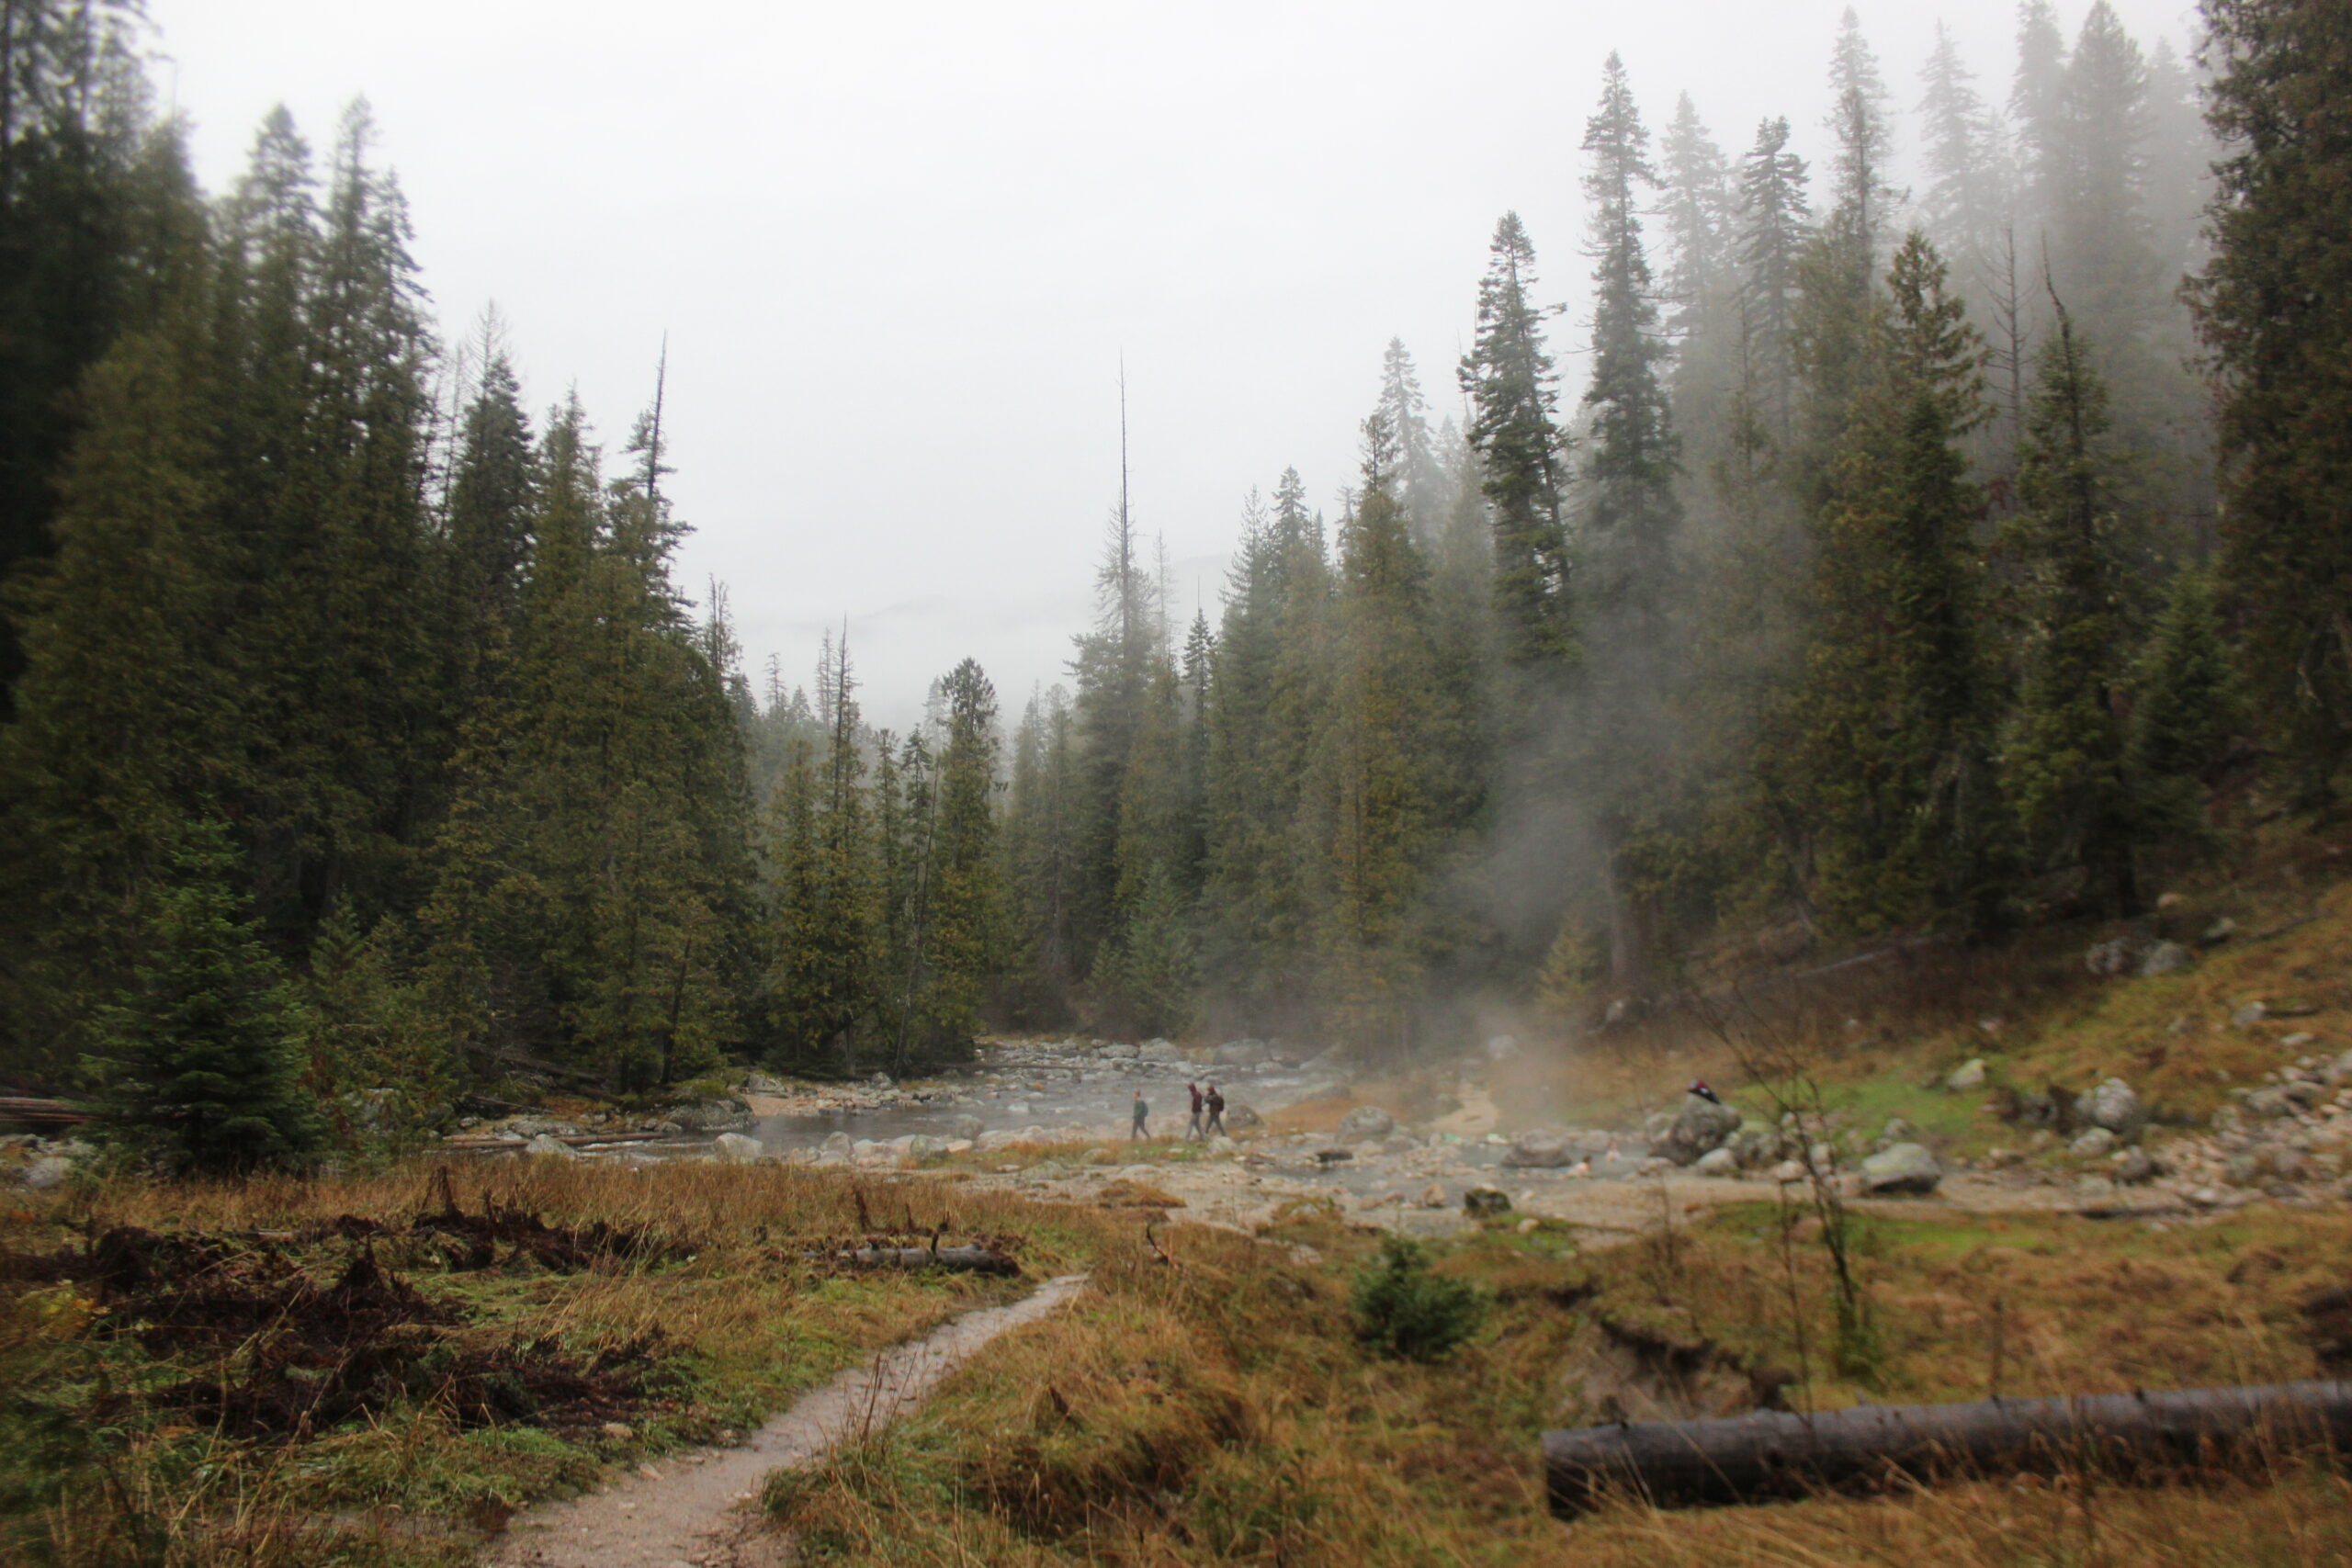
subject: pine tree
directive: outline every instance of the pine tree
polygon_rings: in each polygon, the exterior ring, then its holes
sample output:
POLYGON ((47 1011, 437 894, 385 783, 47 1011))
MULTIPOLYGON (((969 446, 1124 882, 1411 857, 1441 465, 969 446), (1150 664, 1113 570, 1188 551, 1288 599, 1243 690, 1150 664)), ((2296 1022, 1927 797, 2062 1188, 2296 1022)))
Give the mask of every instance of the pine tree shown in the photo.
POLYGON ((2135 823, 2124 766, 2125 723, 2120 705, 2129 650, 2128 605, 2108 467, 2106 390, 2064 309, 2043 350, 2018 472, 2022 510, 2007 530, 2020 568, 2025 599, 2022 675, 2002 755, 2005 795, 2016 810, 2029 852, 2041 866, 2083 866, 2103 911, 2129 917, 2139 909, 2135 823))
POLYGON ((2042 256, 2053 225, 2063 218, 2070 183, 2065 101, 2066 77, 2065 44, 2051 0, 2019 0, 2016 62, 2008 105, 2018 149, 2020 182, 2020 226, 2030 264, 2042 256))
POLYGON ((2150 839, 2196 842, 2205 836, 2206 779, 2241 720, 2240 695, 2207 572, 2187 569, 2177 574, 2136 670, 2124 771, 2133 795, 2134 821, 2150 839))
POLYGON ((1431 774, 1437 739, 1433 660, 1427 641, 1426 570, 1388 476, 1402 469, 1397 442, 1383 407, 1364 422, 1363 487, 1340 531, 1337 599, 1333 610, 1331 699, 1310 761, 1320 866, 1315 879, 1323 907, 1317 943, 1324 1018, 1340 1037, 1400 1049, 1408 1043, 1420 965, 1411 924, 1428 867, 1431 774))
POLYGON ((2211 0, 2206 8, 2212 129, 2229 150, 2218 168, 2220 194, 2210 218, 2216 255, 2195 283, 2199 327, 2219 367, 2223 494, 2222 581, 2233 615, 2243 625, 2242 658, 2250 697, 2307 794, 2325 797, 2352 750, 2352 534, 2344 525, 2343 498, 2352 492, 2352 463, 2340 438, 2352 414, 2341 362, 2352 283, 2352 209, 2340 176, 2352 159, 2352 32, 2340 7, 2317 0, 2211 0))
POLYGON ((245 899, 236 890, 243 870, 226 826, 214 815, 193 818, 141 903, 139 955, 124 995, 99 1015, 91 1071, 101 1086, 103 1121, 112 1134, 177 1175, 231 1174, 299 1162, 317 1146, 319 1128, 298 1077, 297 1042, 305 1027, 283 967, 260 942, 245 899))
POLYGON ((1949 912, 1981 927, 1996 918, 2001 889, 1992 865, 1998 821, 1989 779, 1989 701, 1977 627, 1977 569, 1969 531, 1975 501, 1956 441, 1981 418, 1981 351, 1932 247, 1916 231, 1897 251, 1889 276, 1887 306, 1873 327, 1872 360, 1883 368, 1863 399, 1832 472, 1815 592, 1816 608, 1801 708, 1803 795, 1819 825, 1814 854, 1814 904, 1836 928, 1867 931, 1949 912))
POLYGON ((1657 366, 1661 355, 1653 285, 1642 242, 1639 208, 1643 189, 1657 183, 1623 65, 1613 53, 1606 64, 1600 106, 1588 122, 1583 146, 1591 158, 1585 184, 1596 257, 1592 374, 1582 400, 1589 419, 1578 541, 1582 571, 1577 609, 1589 642, 1576 727, 1577 795, 1596 819, 1611 932, 1612 975, 1622 986, 1638 986, 1647 978, 1650 920, 1628 855, 1640 821, 1657 807, 1668 668, 1675 660, 1668 625, 1675 593, 1674 559, 1681 512, 1675 490, 1679 446, 1657 366))
MULTIPOLYGON (((1482 458, 1482 489, 1490 505, 1494 540, 1493 573, 1502 658, 1520 676, 1521 686, 1542 682, 1576 656, 1563 503, 1566 444, 1555 418, 1555 372, 1542 335, 1542 309, 1532 298, 1536 283, 1532 246, 1516 213, 1506 213, 1496 229, 1487 272, 1479 288, 1476 343, 1461 367, 1461 384, 1473 407, 1468 438, 1482 458)), ((1521 692, 1518 723, 1532 699, 1521 692)))
POLYGON ((999 750, 996 692, 976 661, 967 658, 944 678, 948 732, 938 772, 938 821, 933 852, 930 960, 933 980, 922 1020, 926 1055, 968 1057, 990 978, 998 972, 1002 938, 1002 894, 993 802, 999 750))
POLYGON ((10 619, 26 650, 27 667, 17 687, 17 721, 0 729, 0 779, 9 951, 1 971, 9 1057, 38 1072, 71 1069, 92 1004, 122 979, 137 945, 119 916, 163 871, 188 815, 241 774, 239 694, 221 666, 219 634, 232 602, 232 569, 212 529, 222 489, 200 418, 203 382, 186 347, 159 333, 129 337, 94 368, 82 394, 85 423, 62 479, 54 558, 46 571, 11 585, 10 619))
POLYGON ((1743 365, 1746 378, 1756 389, 1752 401, 1757 424, 1780 448, 1788 449, 1795 440, 1796 370, 1794 350, 1800 294, 1799 265, 1811 233, 1804 161, 1787 150, 1791 130, 1785 118, 1761 122, 1754 146, 1742 161, 1739 175, 1738 259, 1742 273, 1743 365))
POLYGON ((2000 272, 2010 206, 2001 166, 2005 155, 2000 125, 1976 88, 1974 74, 1962 59, 1957 44, 1939 21, 1935 46, 1921 73, 1922 96, 1918 107, 1923 130, 1923 160, 1928 183, 1919 203, 1922 226, 1975 299, 2000 272))

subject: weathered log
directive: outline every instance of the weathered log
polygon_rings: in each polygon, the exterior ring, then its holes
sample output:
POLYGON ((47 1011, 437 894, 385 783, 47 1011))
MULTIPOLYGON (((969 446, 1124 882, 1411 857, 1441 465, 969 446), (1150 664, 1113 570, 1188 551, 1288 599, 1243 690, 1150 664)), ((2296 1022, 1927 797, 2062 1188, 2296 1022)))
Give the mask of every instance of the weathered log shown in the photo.
MULTIPOLYGON (((590 1146, 677 1139, 684 1134, 647 1132, 571 1134, 549 1134, 569 1146, 590 1146)), ((530 1140, 517 1136, 500 1135, 496 1136, 452 1136, 444 1138, 437 1147, 445 1151, 460 1152, 493 1152, 524 1148, 530 1140)))
POLYGON ((0 1122, 39 1126, 61 1126, 80 1124, 93 1119, 88 1111, 62 1100, 26 1097, 0 1097, 0 1122))
POLYGON ((808 1256, 814 1258, 869 1267, 912 1269, 934 1268, 1010 1277, 1019 1275, 1019 1264, 1009 1256, 990 1248, 973 1245, 933 1247, 865 1247, 808 1256))
POLYGON ((1573 1517, 1615 1492, 1639 1496, 1659 1508, 1734 1504, 1890 1483, 2089 1468, 2120 1480, 2160 1479, 2185 1467, 2223 1465, 2260 1453, 2326 1444, 2352 1452, 2352 1382, 2306 1382, 2062 1398, 1863 1407, 1811 1416, 1767 1411, 1722 1419, 1621 1424, 1545 1432, 1543 1442, 1552 1510, 1573 1517))

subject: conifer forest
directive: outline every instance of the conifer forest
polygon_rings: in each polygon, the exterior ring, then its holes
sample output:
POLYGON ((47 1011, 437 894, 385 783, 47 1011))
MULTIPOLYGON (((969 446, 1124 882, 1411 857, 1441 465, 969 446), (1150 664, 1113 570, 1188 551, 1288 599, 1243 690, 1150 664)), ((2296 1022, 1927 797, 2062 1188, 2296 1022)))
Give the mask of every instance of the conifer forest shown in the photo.
POLYGON ((638 409, 530 402, 499 321, 446 333, 429 299, 394 159, 364 102, 329 127, 266 118, 234 182, 202 189, 130 0, 9 0, 0 7, 0 1074, 21 1093, 83 1095, 187 1170, 300 1163, 387 1128, 419 1143, 518 1069, 630 1096, 737 1067, 842 1079, 967 1060, 983 1033, 1307 1039, 1398 1064, 1511 1019, 1580 1032, 1743 964, 1912 939, 1997 945, 2061 919, 2138 915, 2238 811, 2339 811, 2352 776, 2352 13, 2338 0, 2203 0, 2191 38, 2134 37, 2109 5, 2023 0, 2007 58, 1883 58, 1851 11, 1773 118, 1725 125, 1692 98, 1639 102, 1618 59, 1558 106, 1557 181, 1579 186, 1587 229, 1535 241, 1517 212, 1496 213, 1483 274, 1459 278, 1460 345, 1365 343, 1363 400, 1318 414, 1360 434, 1352 475, 1238 474, 1229 572, 1191 615, 1116 452, 1093 452, 1108 512, 1097 558, 1037 563, 1094 589, 1058 684, 1008 691, 972 658, 938 671, 915 723, 877 726, 852 639, 746 654, 720 584, 683 582, 663 368, 650 352, 638 409))

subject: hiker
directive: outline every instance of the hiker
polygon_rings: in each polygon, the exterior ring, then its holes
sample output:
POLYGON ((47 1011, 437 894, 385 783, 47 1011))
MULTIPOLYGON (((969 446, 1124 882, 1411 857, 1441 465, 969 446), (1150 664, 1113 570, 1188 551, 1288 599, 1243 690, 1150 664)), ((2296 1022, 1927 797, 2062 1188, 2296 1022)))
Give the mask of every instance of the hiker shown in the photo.
POLYGON ((1131 1142, 1148 1139, 1147 1122, 1149 1109, 1138 1087, 1134 1091, 1132 1110, 1131 1142))
POLYGON ((1214 1083, 1207 1086, 1205 1100, 1207 1114, 1205 1132, 1206 1136, 1228 1136, 1222 1120, 1227 1101, 1214 1083))
POLYGON ((1198 1140, 1205 1136, 1203 1128, 1204 1100, 1203 1091, 1197 1083, 1188 1083, 1187 1088, 1190 1097, 1190 1116, 1186 1134, 1187 1140, 1198 1140))

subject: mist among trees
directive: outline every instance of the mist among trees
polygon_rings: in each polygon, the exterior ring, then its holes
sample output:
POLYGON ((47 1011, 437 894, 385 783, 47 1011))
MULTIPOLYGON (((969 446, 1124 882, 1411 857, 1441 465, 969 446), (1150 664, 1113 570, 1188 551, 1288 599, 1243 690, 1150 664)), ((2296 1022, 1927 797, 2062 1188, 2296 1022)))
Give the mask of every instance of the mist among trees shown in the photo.
POLYGON ((1183 621, 1124 473, 1064 686, 1002 694, 970 659, 942 673, 905 733, 868 725, 847 633, 827 638, 809 680, 745 671, 721 590, 676 582, 661 374, 616 442, 573 400, 528 409, 494 316, 459 344, 435 341, 401 196, 362 103, 318 150, 281 110, 228 191, 200 192, 137 58, 129 7, 41 0, 6 9, 0 94, 0 557, 7 580, 0 759, 0 1048, 13 1075, 108 1095, 198 1166, 289 1158, 360 1126, 421 1128, 518 1065, 642 1091, 737 1060, 844 1075, 956 1058, 988 1028, 1304 1035, 1398 1057, 1510 1014, 1576 1028, 1735 961, 1924 931, 1972 942, 2072 914, 2129 915, 2207 848, 2216 787, 2333 800, 2352 743, 2352 589, 2341 376, 2352 228, 2335 176, 2352 161, 2352 26, 2314 0, 2208 0, 2194 55, 2130 36, 2103 0, 2077 18, 2026 0, 2011 60, 1881 61, 1849 12, 1814 86, 1756 128, 1712 125, 1703 104, 1640 104, 1612 55, 1576 139, 1588 231, 1537 241, 1502 213, 1484 276, 1461 284, 1467 352, 1452 364, 1367 344, 1360 467, 1334 497, 1285 470, 1247 499, 1219 607, 1183 621), (1804 124, 1829 134, 1818 167, 1792 151, 1804 124))

